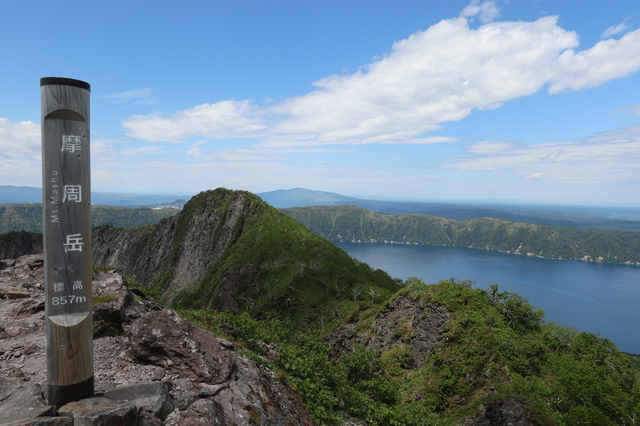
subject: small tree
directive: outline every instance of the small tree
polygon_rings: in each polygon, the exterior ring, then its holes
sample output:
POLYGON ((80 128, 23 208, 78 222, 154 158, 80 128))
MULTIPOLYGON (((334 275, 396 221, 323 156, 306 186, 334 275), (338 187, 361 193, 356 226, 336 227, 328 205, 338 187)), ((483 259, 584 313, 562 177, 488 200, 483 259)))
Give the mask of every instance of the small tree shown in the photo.
POLYGON ((353 300, 354 301, 358 301, 363 291, 363 288, 359 286, 355 286, 351 288, 351 293, 353 300))

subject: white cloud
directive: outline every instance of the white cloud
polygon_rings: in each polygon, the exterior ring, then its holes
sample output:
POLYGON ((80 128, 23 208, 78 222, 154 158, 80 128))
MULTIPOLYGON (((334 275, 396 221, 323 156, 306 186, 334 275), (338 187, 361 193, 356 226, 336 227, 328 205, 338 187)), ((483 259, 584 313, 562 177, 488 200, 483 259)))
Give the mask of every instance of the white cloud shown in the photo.
POLYGON ((605 39, 609 38, 615 35, 623 32, 629 29, 628 20, 628 19, 624 21, 624 22, 617 25, 608 27, 602 34, 602 38, 605 39))
MULTIPOLYGON (((599 86, 612 79, 623 77, 640 69, 640 30, 627 33, 618 40, 603 40, 588 50, 576 51, 579 41, 577 33, 559 28, 557 16, 549 16, 530 22, 492 22, 473 29, 465 17, 444 20, 395 43, 389 53, 374 60, 356 73, 330 76, 314 82, 315 90, 303 95, 260 107, 251 101, 225 101, 201 105, 165 116, 135 116, 123 121, 129 136, 146 141, 181 142, 194 137, 212 139, 235 138, 255 138, 261 147, 284 148, 342 144, 353 145, 369 143, 432 143, 423 135, 441 129, 443 123, 460 120, 477 110, 497 108, 511 100, 537 93, 546 86, 551 94, 599 86)), ((465 9, 464 16, 497 17, 495 2, 473 2, 465 9)))
POLYGON ((502 141, 487 142, 471 145, 467 149, 475 157, 455 159, 448 162, 442 167, 471 171, 509 171, 526 178, 556 182, 594 184, 640 181, 640 124, 604 133, 579 141, 533 145, 511 144, 502 141))
POLYGON ((478 16, 483 23, 488 23, 493 21, 500 16, 500 10, 496 5, 494 1, 483 1, 481 4, 479 0, 472 0, 470 4, 461 11, 460 16, 463 17, 472 18, 478 16))
POLYGON ((322 143, 350 143, 408 139, 440 128, 440 123, 459 120, 469 115, 473 109, 492 109, 510 100, 537 92, 549 79, 549 68, 563 50, 577 45, 577 36, 556 26, 556 17, 548 17, 529 23, 522 22, 489 24, 474 30, 470 29, 466 19, 460 18, 443 21, 394 44, 392 52, 371 64, 364 70, 347 76, 331 76, 316 82, 318 89, 306 95, 284 101, 271 109, 283 117, 274 126, 274 132, 298 135, 298 139, 313 139, 322 143))
POLYGON ((3 159, 12 158, 23 158, 38 159, 41 151, 41 125, 29 121, 17 122, 13 122, 6 118, 0 118, 0 148, 3 159))
POLYGON ((19 122, 13 122, 6 118, 0 118, 0 153, 0 183, 7 185, 27 185, 40 187, 42 183, 41 170, 41 125, 29 121, 19 122))
POLYGON ((609 39, 601 41, 588 50, 577 52, 571 49, 565 51, 558 57, 556 73, 550 80, 549 93, 557 93, 568 90, 575 91, 599 86, 613 79, 624 77, 640 69, 640 29, 625 34, 620 40, 609 39))
POLYGON ((223 101, 213 104, 203 104, 191 109, 179 111, 167 117, 153 116, 134 116, 123 121, 123 126, 128 129, 127 134, 132 137, 152 142, 180 142, 186 138, 194 136, 201 136, 214 139, 221 138, 231 138, 259 136, 265 127, 261 120, 256 116, 257 110, 250 101, 223 101))

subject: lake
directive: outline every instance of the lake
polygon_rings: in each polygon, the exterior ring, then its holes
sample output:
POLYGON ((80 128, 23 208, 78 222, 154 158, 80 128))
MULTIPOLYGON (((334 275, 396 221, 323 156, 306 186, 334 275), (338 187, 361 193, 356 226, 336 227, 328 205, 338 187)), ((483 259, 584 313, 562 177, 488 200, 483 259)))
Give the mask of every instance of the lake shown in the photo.
POLYGON ((406 279, 413 276, 420 278, 427 284, 452 277, 462 280, 473 280, 477 288, 488 288, 490 284, 498 284, 501 290, 521 294, 534 306, 545 311, 547 320, 574 327, 579 330, 595 333, 614 342, 620 350, 640 355, 640 266, 631 265, 543 259, 469 248, 392 244, 337 243, 353 257, 370 265, 375 269, 382 269, 395 278, 406 279))

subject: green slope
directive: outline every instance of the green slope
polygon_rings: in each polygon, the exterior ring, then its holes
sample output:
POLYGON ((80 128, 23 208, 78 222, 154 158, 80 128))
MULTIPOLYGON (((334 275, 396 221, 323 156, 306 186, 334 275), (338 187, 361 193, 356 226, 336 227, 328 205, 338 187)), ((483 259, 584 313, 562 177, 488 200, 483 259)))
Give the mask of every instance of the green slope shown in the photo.
MULTIPOLYGON (((339 312, 347 312, 354 308, 353 296, 354 288, 374 300, 384 300, 399 288, 399 282, 380 270, 374 270, 367 265, 351 258, 348 254, 325 239, 315 235, 298 223, 267 204, 255 195, 242 191, 236 192, 219 189, 198 194, 186 204, 178 219, 176 227, 176 242, 173 252, 153 286, 158 291, 162 292, 172 281, 180 256, 188 243, 185 239, 187 227, 201 218, 216 216, 223 222, 226 216, 242 211, 232 229, 220 230, 233 234, 219 259, 207 272, 204 278, 179 294, 172 304, 179 308, 189 308, 233 306, 252 315, 267 314, 286 317, 297 325, 330 323, 339 312), (238 203, 238 194, 242 195, 243 201, 238 203)), ((215 238, 216 229, 213 234, 207 238, 215 238)))
POLYGON ((392 279, 387 273, 352 259, 347 253, 325 239, 316 235, 249 192, 221 188, 195 195, 177 216, 163 220, 156 224, 129 230, 105 226, 93 229, 92 255, 95 263, 115 268, 140 282, 141 286, 153 292, 164 303, 177 308, 213 308, 256 315, 285 317, 294 322, 294 328, 329 324, 340 314, 358 307, 355 299, 367 297, 369 301, 383 301, 399 289, 399 281, 392 279))
POLYGON ((182 312, 196 323, 232 340, 250 356, 272 369, 298 390, 314 419, 320 424, 339 425, 347 418, 360 420, 356 424, 409 426, 416 425, 493 424, 565 425, 584 424, 601 425, 632 424, 640 415, 640 370, 632 363, 638 359, 620 352, 611 341, 556 324, 542 322, 544 315, 519 295, 500 291, 496 284, 488 290, 473 289, 470 283, 452 279, 429 285, 410 277, 403 289, 382 304, 361 304, 360 308, 342 316, 337 326, 317 333, 292 331, 286 318, 255 321, 248 316, 201 310, 182 312), (497 407, 510 403, 511 408, 502 413, 497 407), (233 337, 224 333, 234 329, 233 337))
MULTIPOLYGON (((91 226, 109 225, 124 228, 132 228, 144 225, 157 223, 160 219, 178 214, 178 210, 170 209, 129 208, 106 206, 92 206, 91 213, 91 226)), ((16 231, 24 231, 29 232, 42 233, 42 206, 39 204, 0 204, 0 234, 16 231)))
POLYGON ((387 214, 375 212, 354 206, 319 206, 311 207, 281 209, 281 211, 303 224, 311 231, 332 241, 383 242, 471 247, 512 253, 558 259, 580 259, 598 261, 626 263, 640 263, 640 234, 633 232, 610 231, 574 228, 560 228, 492 218, 472 219, 461 221, 432 216, 409 214, 387 214))

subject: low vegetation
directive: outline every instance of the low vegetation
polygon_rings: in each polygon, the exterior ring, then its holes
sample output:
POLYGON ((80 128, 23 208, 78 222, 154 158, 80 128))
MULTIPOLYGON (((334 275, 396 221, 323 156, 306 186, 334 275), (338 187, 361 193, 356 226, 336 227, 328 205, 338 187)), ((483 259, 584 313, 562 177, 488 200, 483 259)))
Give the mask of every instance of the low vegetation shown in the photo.
POLYGON ((258 321, 245 312, 236 315, 208 310, 189 310, 182 313, 200 326, 208 328, 242 346, 246 354, 272 369, 299 391, 315 420, 322 424, 337 424, 347 418, 355 418, 371 425, 427 425, 454 424, 477 416, 479 405, 505 399, 516 399, 524 408, 527 418, 538 424, 636 424, 640 416, 640 373, 637 360, 621 352, 608 340, 556 324, 543 322, 544 314, 517 294, 502 292, 494 285, 489 290, 474 289, 470 282, 458 282, 452 279, 429 285, 411 277, 401 290, 386 302, 379 304, 361 301, 352 306, 351 314, 343 316, 341 326, 350 324, 363 335, 375 332, 369 328, 373 318, 384 318, 396 298, 408 298, 427 306, 444 306, 453 318, 443 325, 441 340, 419 368, 409 360, 415 335, 410 326, 397 325, 398 343, 379 349, 360 344, 341 354, 332 354, 334 339, 330 329, 291 333, 291 326, 285 318, 272 316, 258 321))

